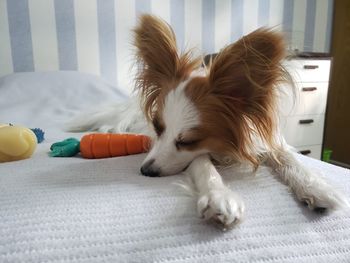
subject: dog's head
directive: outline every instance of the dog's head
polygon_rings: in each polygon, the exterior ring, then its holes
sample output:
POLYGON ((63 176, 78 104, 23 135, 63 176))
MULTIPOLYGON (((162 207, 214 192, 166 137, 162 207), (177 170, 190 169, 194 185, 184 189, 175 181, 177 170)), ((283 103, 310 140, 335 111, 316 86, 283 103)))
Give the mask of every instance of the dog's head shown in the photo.
POLYGON ((199 155, 208 153, 223 156, 228 156, 237 160, 247 160, 256 165, 258 161, 258 154, 255 148, 254 138, 258 138, 264 144, 270 147, 274 147, 273 132, 275 128, 275 85, 284 76, 280 63, 284 56, 285 46, 281 35, 266 29, 260 29, 251 33, 223 49, 203 74, 197 73, 201 63, 199 58, 193 59, 189 52, 180 54, 177 48, 175 36, 173 31, 167 23, 150 15, 143 15, 135 32, 135 45, 137 49, 138 66, 137 87, 140 91, 145 115, 157 135, 152 149, 143 163, 141 170, 144 175, 154 176, 174 174, 183 170, 199 155))

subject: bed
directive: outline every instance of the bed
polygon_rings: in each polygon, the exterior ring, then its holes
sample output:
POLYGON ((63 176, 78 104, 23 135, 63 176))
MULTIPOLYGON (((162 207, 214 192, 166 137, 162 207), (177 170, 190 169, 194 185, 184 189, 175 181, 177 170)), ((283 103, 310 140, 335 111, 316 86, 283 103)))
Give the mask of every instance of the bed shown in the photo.
MULTIPOLYGON (((234 173, 231 169, 221 171, 229 187, 240 193, 246 203, 246 213, 243 222, 230 231, 225 232, 197 218, 194 199, 186 194, 176 183, 184 179, 184 174, 160 178, 151 178, 140 176, 139 170, 144 154, 123 157, 93 160, 88 160, 77 157, 69 158, 52 158, 48 156, 49 147, 54 142, 73 136, 78 138, 83 134, 68 134, 61 129, 63 123, 84 108, 94 108, 107 98, 114 103, 127 98, 122 92, 95 76, 74 72, 52 72, 48 73, 21 73, 9 75, 0 79, 0 122, 17 124, 42 128, 45 132, 45 140, 30 159, 0 164, 0 262, 350 262, 350 211, 343 211, 327 215, 315 214, 298 204, 287 188, 271 175, 271 171, 265 167, 260 168, 255 176, 241 169, 234 173)), ((350 174, 348 170, 306 157, 297 155, 301 162, 329 179, 335 187, 340 189, 350 198, 350 174)))

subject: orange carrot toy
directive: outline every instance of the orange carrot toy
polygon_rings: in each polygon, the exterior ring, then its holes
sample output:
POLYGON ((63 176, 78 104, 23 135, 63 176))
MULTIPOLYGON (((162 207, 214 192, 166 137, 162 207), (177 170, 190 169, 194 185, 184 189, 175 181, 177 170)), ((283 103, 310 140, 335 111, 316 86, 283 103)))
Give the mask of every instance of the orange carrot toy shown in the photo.
POLYGON ((83 136, 80 142, 74 138, 70 138, 63 141, 52 144, 50 148, 50 155, 53 157, 68 157, 76 155, 80 151, 82 157, 91 159, 96 158, 104 158, 122 156, 141 153, 147 152, 150 149, 151 141, 149 137, 144 135, 128 134, 108 134, 96 133, 94 134, 90 134, 83 136))

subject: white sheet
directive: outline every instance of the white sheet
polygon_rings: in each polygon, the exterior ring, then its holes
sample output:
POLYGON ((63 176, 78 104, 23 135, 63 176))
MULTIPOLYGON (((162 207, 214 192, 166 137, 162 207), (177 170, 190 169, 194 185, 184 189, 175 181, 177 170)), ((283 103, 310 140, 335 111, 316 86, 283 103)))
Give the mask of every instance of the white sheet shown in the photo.
POLYGON ((0 123, 21 123, 24 125, 36 126, 46 128, 52 128, 61 127, 62 122, 70 118, 80 110, 87 108, 90 110, 97 107, 103 103, 117 102, 127 97, 118 89, 96 76, 88 74, 84 74, 71 71, 60 71, 62 72, 23 73, 11 74, 6 77, 0 78, 0 123))
MULTIPOLYGON (((226 233, 204 222, 196 216, 194 199, 183 194, 173 183, 181 179, 182 175, 160 178, 147 178, 139 175, 139 168, 144 155, 96 160, 86 160, 79 158, 49 158, 47 154, 50 143, 70 136, 57 128, 61 120, 72 115, 79 108, 76 104, 84 102, 84 106, 98 103, 105 96, 117 100, 123 98, 113 88, 90 76, 72 75, 67 78, 66 73, 54 74, 50 76, 45 73, 28 73, 0 80, 0 121, 22 123, 31 127, 37 126, 46 129, 46 141, 40 145, 32 158, 16 162, 0 164, 0 262, 350 262, 350 211, 323 216, 315 214, 295 202, 294 197, 288 192, 286 187, 273 178, 267 168, 260 168, 256 177, 234 173, 230 170, 224 171, 224 177, 230 187, 242 195, 246 205, 245 220, 232 230, 226 233), (86 89, 85 98, 74 96, 77 92, 72 89, 86 89), (67 83, 57 90, 56 83, 65 79, 67 83), (72 100, 61 104, 61 95, 72 100), (75 78, 89 78, 83 84, 75 78), (37 112, 44 104, 45 112, 37 112), (53 76, 57 82, 49 81, 53 76), (35 89, 40 87, 40 93, 35 89)), ((304 164, 321 172, 350 197, 350 171, 301 156, 300 158, 304 164)))

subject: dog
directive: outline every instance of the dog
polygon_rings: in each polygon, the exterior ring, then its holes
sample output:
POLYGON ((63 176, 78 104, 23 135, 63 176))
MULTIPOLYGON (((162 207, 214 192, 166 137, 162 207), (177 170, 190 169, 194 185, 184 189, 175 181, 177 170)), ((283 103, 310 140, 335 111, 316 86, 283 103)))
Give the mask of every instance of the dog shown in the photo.
POLYGON ((222 49, 208 67, 201 67, 202 59, 192 57, 191 52, 180 53, 177 48, 175 35, 170 25, 158 18, 150 15, 142 15, 134 32, 138 72, 136 78, 137 96, 124 103, 76 118, 69 127, 70 131, 98 130, 105 132, 126 132, 147 134, 154 138, 152 148, 143 162, 140 170, 143 175, 153 177, 171 175, 186 171, 198 192, 197 209, 200 217, 217 222, 226 229, 231 227, 241 220, 245 209, 242 199, 225 185, 215 165, 230 165, 237 162, 249 164, 255 169, 263 163, 271 167, 280 179, 291 188, 300 202, 306 203, 309 209, 320 212, 349 206, 347 200, 317 174, 312 173, 296 159, 293 152, 284 140, 278 128, 278 118, 276 102, 280 83, 286 79, 286 73, 281 64, 286 54, 284 39, 281 34, 268 29, 259 29, 243 37, 236 42, 222 49))

